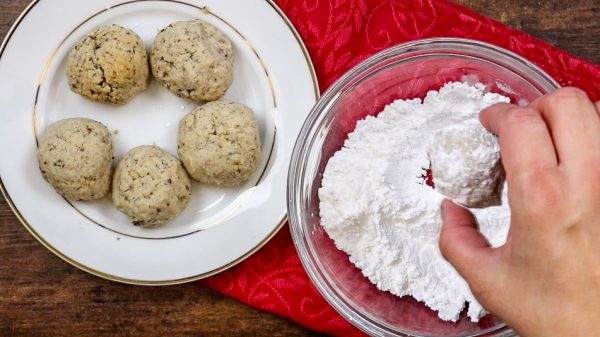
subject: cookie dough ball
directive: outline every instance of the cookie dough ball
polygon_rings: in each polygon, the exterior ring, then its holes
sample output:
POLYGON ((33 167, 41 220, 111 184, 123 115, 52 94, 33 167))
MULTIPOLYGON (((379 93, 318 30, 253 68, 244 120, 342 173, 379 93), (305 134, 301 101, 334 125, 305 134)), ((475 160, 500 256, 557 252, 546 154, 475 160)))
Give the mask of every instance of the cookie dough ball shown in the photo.
POLYGON ((105 126, 98 122, 83 118, 73 118, 59 121, 47 127, 39 143, 37 158, 42 175, 55 189, 58 193, 71 200, 92 200, 99 199, 106 195, 110 187, 111 167, 113 156, 113 146, 110 132, 105 126))
POLYGON ((255 118, 251 109, 243 105, 231 102, 217 101, 203 105, 185 116, 180 122, 178 132, 178 154, 188 172, 193 179, 206 183, 227 186, 234 186, 239 185, 249 179, 260 163, 261 150, 260 139, 255 118))
POLYGON ((451 125, 435 132, 429 147, 429 155, 431 162, 431 167, 435 189, 446 196, 468 207, 482 208, 501 204, 501 191, 505 176, 501 161, 499 144, 496 137, 484 129, 478 121, 470 121, 465 123, 451 125))
POLYGON ((132 30, 116 25, 110 25, 101 27, 89 33, 82 40, 78 41, 69 54, 67 60, 67 75, 69 84, 72 91, 84 97, 94 101, 105 102, 116 104, 123 104, 127 102, 135 95, 147 87, 149 79, 149 69, 147 55, 143 42, 132 30))
POLYGON ((122 212, 126 214, 135 226, 151 228, 163 225, 178 215, 186 206, 190 197, 190 181, 187 174, 178 159, 156 146, 143 145, 130 150, 119 163, 114 174, 112 195, 115 206, 122 212))
POLYGON ((213 26, 200 20, 193 20, 173 23, 159 32, 153 44, 150 60, 153 75, 158 81, 176 95, 189 100, 202 103, 219 99, 231 85, 233 78, 233 52, 231 43, 223 33, 213 26))

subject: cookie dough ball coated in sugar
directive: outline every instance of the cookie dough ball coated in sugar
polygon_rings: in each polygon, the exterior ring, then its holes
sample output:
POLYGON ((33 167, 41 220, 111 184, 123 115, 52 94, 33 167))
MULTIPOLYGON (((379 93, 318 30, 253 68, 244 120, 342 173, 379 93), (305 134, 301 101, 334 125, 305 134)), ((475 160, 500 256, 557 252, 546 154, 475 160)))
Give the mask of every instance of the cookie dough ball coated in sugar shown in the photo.
POLYGON ((496 137, 483 128, 479 122, 473 121, 448 126, 434 132, 428 151, 431 162, 431 168, 436 190, 448 197, 468 207, 480 208, 501 204, 501 191, 505 176, 501 161, 499 144, 496 137))

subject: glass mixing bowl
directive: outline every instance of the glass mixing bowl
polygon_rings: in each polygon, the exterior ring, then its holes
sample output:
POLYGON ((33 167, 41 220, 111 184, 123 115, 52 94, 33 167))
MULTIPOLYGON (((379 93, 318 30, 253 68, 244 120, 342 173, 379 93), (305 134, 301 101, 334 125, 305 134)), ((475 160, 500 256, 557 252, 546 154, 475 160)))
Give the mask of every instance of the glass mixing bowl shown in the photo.
POLYGON ((321 185, 322 174, 330 157, 341 148, 348 134, 354 130, 356 121, 378 113, 388 104, 397 99, 424 97, 427 91, 440 88, 445 82, 458 81, 486 84, 487 90, 509 96, 513 103, 523 105, 559 87, 558 83, 532 63, 513 53, 495 46, 472 40, 449 38, 435 38, 401 44, 378 53, 354 67, 332 85, 324 94, 309 115, 299 135, 292 156, 288 181, 288 212, 293 239, 304 267, 315 286, 324 297, 343 317, 368 334, 387 336, 515 336, 514 332, 497 319, 489 315, 474 324, 463 314, 458 322, 452 323, 439 320, 436 313, 409 297, 400 298, 386 292, 379 291, 348 259, 348 255, 337 249, 320 224, 318 190, 321 185))

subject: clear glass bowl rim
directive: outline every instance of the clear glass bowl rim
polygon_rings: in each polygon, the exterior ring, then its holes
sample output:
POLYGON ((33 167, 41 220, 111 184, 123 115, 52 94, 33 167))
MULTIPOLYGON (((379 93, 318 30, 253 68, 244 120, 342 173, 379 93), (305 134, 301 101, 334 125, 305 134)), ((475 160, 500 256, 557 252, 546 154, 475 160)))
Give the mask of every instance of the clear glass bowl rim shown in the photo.
MULTIPOLYGON (((308 115, 296 141, 291 158, 287 185, 288 217, 293 241, 303 266, 313 284, 330 305, 348 321, 367 334, 379 336, 422 337, 439 337, 428 335, 420 335, 410 331, 403 331, 377 319, 357 308, 337 288, 323 269, 319 260, 310 249, 311 243, 306 237, 302 220, 304 216, 301 209, 304 181, 304 176, 312 146, 316 136, 314 132, 325 118, 341 92, 349 88, 360 79, 368 77, 374 68, 389 59, 413 52, 427 52, 414 58, 424 57, 430 53, 446 54, 453 55, 450 51, 483 58, 487 60, 491 59, 503 66, 508 66, 519 71, 518 75, 524 76, 547 92, 561 87, 552 77, 528 60, 504 48, 476 40, 457 38, 429 38, 402 43, 383 50, 366 59, 355 66, 338 79, 328 88, 308 115)), ((448 337, 472 337, 495 333, 494 337, 502 337, 517 336, 515 332, 505 325, 499 325, 474 334, 448 337)))

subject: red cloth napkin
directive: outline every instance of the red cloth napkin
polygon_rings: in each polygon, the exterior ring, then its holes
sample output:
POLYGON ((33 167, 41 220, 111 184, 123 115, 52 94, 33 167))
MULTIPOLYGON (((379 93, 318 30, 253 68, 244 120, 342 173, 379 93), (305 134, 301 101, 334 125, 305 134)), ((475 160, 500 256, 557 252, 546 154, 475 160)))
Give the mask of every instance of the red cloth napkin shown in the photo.
MULTIPOLYGON (((433 37, 461 37, 485 41, 508 49, 529 59, 555 78, 563 86, 576 86, 586 90, 593 100, 600 99, 600 67, 577 58, 521 32, 514 30, 465 8, 442 0, 416 1, 396 0, 275 0, 297 29, 307 47, 315 67, 321 88, 324 90, 351 67, 367 57, 385 48, 410 40, 433 37)), ((229 270, 201 282, 211 288, 256 308, 285 317, 314 330, 338 336, 354 336, 362 334, 336 313, 316 291, 302 267, 293 245, 287 225, 263 248, 247 260, 229 270)))

